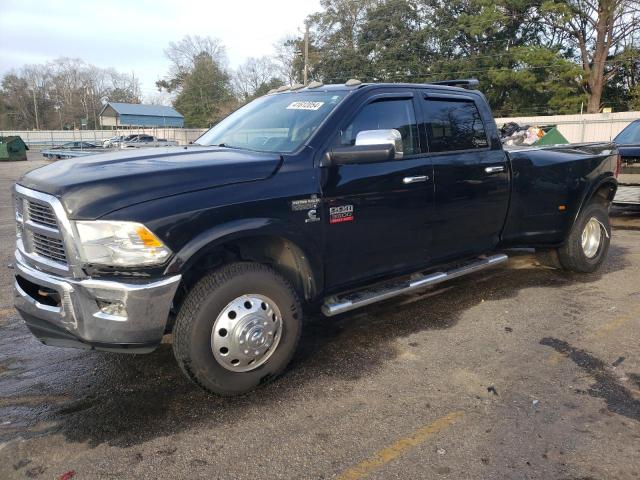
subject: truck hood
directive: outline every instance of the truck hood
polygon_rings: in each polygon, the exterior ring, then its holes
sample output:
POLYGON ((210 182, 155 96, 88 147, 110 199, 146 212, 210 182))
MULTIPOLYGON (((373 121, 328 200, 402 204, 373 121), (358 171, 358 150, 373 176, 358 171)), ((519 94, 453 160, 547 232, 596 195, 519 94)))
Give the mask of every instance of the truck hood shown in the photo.
POLYGON ((27 173, 17 182, 22 186, 56 196, 60 199, 72 219, 94 219, 124 207, 155 199, 183 193, 237 183, 261 180, 269 177, 276 171, 282 159, 278 154, 254 152, 217 147, 193 146, 183 147, 152 148, 140 150, 128 150, 59 161, 27 173))

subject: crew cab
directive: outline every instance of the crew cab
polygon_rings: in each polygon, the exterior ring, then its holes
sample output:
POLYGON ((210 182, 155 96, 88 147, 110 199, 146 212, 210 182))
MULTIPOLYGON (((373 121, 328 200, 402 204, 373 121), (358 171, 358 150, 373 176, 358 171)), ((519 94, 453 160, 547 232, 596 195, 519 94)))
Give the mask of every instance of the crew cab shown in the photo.
POLYGON ((611 236, 608 211, 616 192, 619 157, 614 144, 604 143, 504 150, 487 102, 470 80, 438 84, 366 84, 353 80, 339 85, 308 84, 275 90, 237 110, 188 146, 112 152, 42 167, 24 175, 14 187, 17 229, 15 260, 15 304, 32 333, 47 345, 138 353, 153 351, 166 333, 172 332, 175 358, 186 375, 203 389, 225 395, 244 393, 279 375, 293 356, 303 327, 303 311, 319 309, 329 317, 506 262, 510 248, 526 247, 555 252, 563 269, 586 273, 595 271, 606 258, 611 236))

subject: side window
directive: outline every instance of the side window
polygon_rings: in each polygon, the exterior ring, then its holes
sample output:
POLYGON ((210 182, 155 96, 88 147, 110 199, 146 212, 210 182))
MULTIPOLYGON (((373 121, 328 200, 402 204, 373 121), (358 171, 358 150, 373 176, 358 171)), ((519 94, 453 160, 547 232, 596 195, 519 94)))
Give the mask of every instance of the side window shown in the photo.
POLYGON ((475 104, 471 101, 444 100, 426 99, 425 125, 429 142, 429 152, 443 152, 486 148, 488 144, 486 133, 480 114, 475 104))
POLYGON ((357 115, 351 123, 341 134, 339 144, 344 146, 355 145, 356 136, 360 132, 366 130, 389 129, 396 129, 401 133, 403 142, 404 155, 412 155, 419 152, 417 127, 412 99, 383 99, 367 104, 357 115))

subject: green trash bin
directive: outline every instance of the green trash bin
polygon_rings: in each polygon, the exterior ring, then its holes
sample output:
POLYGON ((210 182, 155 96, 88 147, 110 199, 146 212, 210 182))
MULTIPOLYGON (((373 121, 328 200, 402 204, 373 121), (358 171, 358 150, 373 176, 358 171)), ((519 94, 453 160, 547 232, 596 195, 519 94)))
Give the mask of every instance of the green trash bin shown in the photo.
POLYGON ((554 127, 547 131, 543 137, 538 140, 535 144, 536 146, 545 145, 550 145, 569 144, 568 140, 562 135, 555 125, 554 127))
POLYGON ((20 136, 0 136, 0 161, 27 161, 27 156, 26 151, 28 150, 28 146, 23 141, 20 136))

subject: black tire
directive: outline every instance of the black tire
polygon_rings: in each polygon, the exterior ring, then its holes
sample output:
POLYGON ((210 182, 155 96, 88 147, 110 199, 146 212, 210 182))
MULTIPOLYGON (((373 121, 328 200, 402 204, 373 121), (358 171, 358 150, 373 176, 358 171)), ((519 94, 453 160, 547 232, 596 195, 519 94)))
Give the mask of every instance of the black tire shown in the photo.
POLYGON ((188 294, 179 310, 173 332, 173 350, 178 364, 187 377, 202 388, 210 392, 227 396, 243 394, 273 379, 283 372, 294 354, 300 339, 302 323, 302 311, 297 294, 288 281, 271 268, 265 265, 254 263, 232 263, 221 268, 201 278, 188 294), (211 345, 211 333, 217 317, 231 301, 246 294, 258 294, 268 297, 277 305, 282 317, 282 328, 280 340, 275 349, 264 363, 255 369, 245 372, 238 372, 227 369, 214 357, 211 345))
POLYGON ((558 249, 558 257, 561 265, 566 270, 583 273, 591 273, 598 269, 605 259, 609 250, 611 234, 611 230, 607 205, 601 202, 596 201, 589 204, 585 207, 578 217, 565 241, 564 245, 558 249), (595 254, 591 258, 586 255, 582 245, 582 234, 588 222, 594 218, 597 220, 601 228, 600 243, 595 254))

